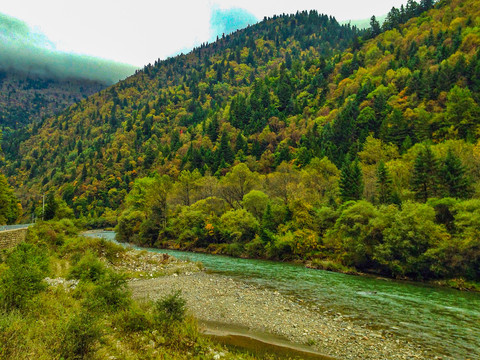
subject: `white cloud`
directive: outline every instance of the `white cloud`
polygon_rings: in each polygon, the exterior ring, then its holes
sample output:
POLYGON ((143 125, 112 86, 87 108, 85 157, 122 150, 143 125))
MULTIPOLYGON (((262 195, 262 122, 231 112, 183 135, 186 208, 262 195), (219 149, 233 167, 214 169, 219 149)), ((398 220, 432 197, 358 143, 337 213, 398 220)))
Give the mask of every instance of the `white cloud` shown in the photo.
POLYGON ((87 54, 138 65, 142 65, 177 53, 182 49, 189 49, 209 39, 209 24, 211 7, 215 5, 223 9, 234 7, 246 9, 260 19, 282 13, 293 13, 299 10, 316 9, 320 12, 336 16, 339 20, 348 19, 368 18, 373 14, 379 15, 387 13, 393 5, 398 6, 407 1, 399 0, 365 0, 361 1, 343 0, 332 1, 318 0, 281 0, 269 1, 247 0, 194 0, 190 1, 180 0, 173 1, 155 0, 84 0, 75 2, 67 0, 16 0, 3 2, 0 6, 0 11, 21 19, 38 29, 54 42, 59 50, 87 54))

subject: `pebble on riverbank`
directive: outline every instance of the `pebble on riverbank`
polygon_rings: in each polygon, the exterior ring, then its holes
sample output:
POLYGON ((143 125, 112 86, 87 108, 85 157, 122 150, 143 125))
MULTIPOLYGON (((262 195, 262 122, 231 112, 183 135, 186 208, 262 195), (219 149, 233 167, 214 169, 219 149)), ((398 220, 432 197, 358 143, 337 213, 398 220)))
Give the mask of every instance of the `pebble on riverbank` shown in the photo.
POLYGON ((177 274, 194 273, 199 271, 202 269, 202 265, 198 263, 180 260, 173 257, 167 254, 154 253, 145 251, 131 250, 120 255, 120 258, 112 265, 116 271, 126 273, 129 278, 134 279, 156 278, 157 277, 177 274))
POLYGON ((270 289, 264 289, 222 276, 198 272, 192 275, 167 276, 161 278, 131 282, 130 287, 135 298, 155 300, 173 291, 180 290, 187 303, 187 307, 195 317, 202 321, 221 323, 240 326, 255 331, 265 332, 283 337, 295 343, 308 345, 326 355, 341 359, 435 359, 436 357, 430 352, 404 340, 395 338, 393 334, 385 333, 358 326, 339 314, 333 314, 309 307, 270 289))

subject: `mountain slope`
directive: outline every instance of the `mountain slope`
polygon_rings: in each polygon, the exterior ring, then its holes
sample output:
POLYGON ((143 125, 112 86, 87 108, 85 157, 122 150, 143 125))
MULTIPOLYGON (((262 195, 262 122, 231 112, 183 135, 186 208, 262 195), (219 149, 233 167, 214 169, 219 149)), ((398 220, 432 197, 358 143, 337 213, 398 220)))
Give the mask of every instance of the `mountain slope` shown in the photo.
POLYGON ((21 156, 10 166, 12 179, 32 192, 57 188, 78 215, 118 207, 135 178, 153 170, 176 177, 182 169, 224 174, 234 162, 246 162, 251 169, 267 173, 286 160, 303 167, 313 157, 328 156, 339 168, 347 155, 355 157, 370 134, 405 151, 418 142, 429 140, 439 142, 449 139, 476 140, 477 132, 479 57, 477 53, 479 3, 469 0, 441 1, 432 10, 403 24, 399 21, 420 12, 413 1, 397 20, 394 11, 387 17, 386 31, 371 39, 379 30, 374 28, 359 35, 356 29, 339 25, 334 19, 313 12, 272 18, 178 57, 155 63, 115 86, 72 107, 60 116, 48 120, 36 135, 22 145, 21 156), (350 43, 352 48, 336 56, 350 43))
POLYGON ((43 118, 50 117, 62 111, 72 104, 105 88, 107 85, 97 81, 77 79, 60 79, 53 77, 45 78, 15 71, 0 71, 0 126, 15 129, 23 126, 35 121, 38 122, 43 118))
MULTIPOLYGON (((163 166, 175 172, 175 166, 200 167, 208 166, 216 172, 221 164, 215 149, 215 142, 221 143, 221 134, 225 133, 223 144, 229 137, 232 146, 241 129, 248 138, 253 150, 244 152, 259 156, 265 149, 263 143, 257 139, 267 124, 272 121, 283 128, 287 117, 301 114, 306 103, 324 101, 328 75, 334 70, 334 60, 325 60, 346 48, 358 34, 357 30, 348 26, 340 26, 333 18, 313 12, 264 19, 261 23, 220 39, 214 44, 204 45, 188 54, 147 66, 144 70, 116 85, 75 105, 59 116, 47 120, 37 134, 21 145, 20 156, 10 166, 10 177, 20 185, 37 192, 43 185, 47 189, 60 186, 62 193, 73 193, 66 197, 75 208, 80 207, 82 212, 97 206, 118 206, 135 175, 163 166), (95 196, 85 189, 93 186, 103 195, 95 196), (250 114, 242 114, 245 100, 249 102, 250 114), (185 157, 187 153, 198 158, 195 165, 185 157), (261 100, 252 105, 250 91, 261 100), (204 156, 200 161, 198 156, 202 151, 204 156), (194 156, 188 148, 197 151, 194 156), (113 187, 116 191, 107 195, 113 187)), ((234 159, 226 158, 228 164, 234 159)))

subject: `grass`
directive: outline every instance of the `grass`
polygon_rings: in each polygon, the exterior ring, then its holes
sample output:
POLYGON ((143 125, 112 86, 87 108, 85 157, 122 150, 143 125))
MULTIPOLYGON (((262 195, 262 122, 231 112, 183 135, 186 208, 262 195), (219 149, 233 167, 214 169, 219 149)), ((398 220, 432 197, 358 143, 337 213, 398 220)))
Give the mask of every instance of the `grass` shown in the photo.
POLYGON ((127 287, 127 275, 119 271, 114 266, 124 259, 125 249, 101 239, 79 237, 75 235, 77 230, 71 222, 57 222, 37 225, 30 229, 26 244, 2 253, 0 261, 0 359, 104 359, 108 358, 135 359, 217 359, 219 353, 223 353, 222 359, 254 359, 247 354, 230 352, 202 336, 194 319, 186 315, 185 302, 180 293, 169 294, 155 303, 138 303, 132 299, 127 287), (73 290, 63 286, 48 286, 43 279, 47 276, 51 278, 78 279, 78 285, 73 290), (24 286, 17 286, 21 278, 26 279, 24 286), (29 278, 24 277, 27 271, 32 274, 29 278))

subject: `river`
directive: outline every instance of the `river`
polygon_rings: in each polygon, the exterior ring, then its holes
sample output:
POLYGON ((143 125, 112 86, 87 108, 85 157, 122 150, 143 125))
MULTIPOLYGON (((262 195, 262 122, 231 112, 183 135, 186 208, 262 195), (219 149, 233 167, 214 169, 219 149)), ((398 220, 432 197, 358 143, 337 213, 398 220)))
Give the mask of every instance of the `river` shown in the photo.
MULTIPOLYGON (((306 268, 300 265, 259 260, 233 258, 224 256, 158 249, 145 249, 154 252, 167 253, 178 258, 202 262, 208 271, 222 274, 258 285, 271 288, 317 307, 319 311, 340 313, 348 317, 359 325, 392 332, 434 350, 437 354, 454 359, 480 359, 480 294, 430 286, 418 283, 413 283, 344 274, 306 268)), ((98 232, 97 235, 114 241, 115 232, 98 232)))

